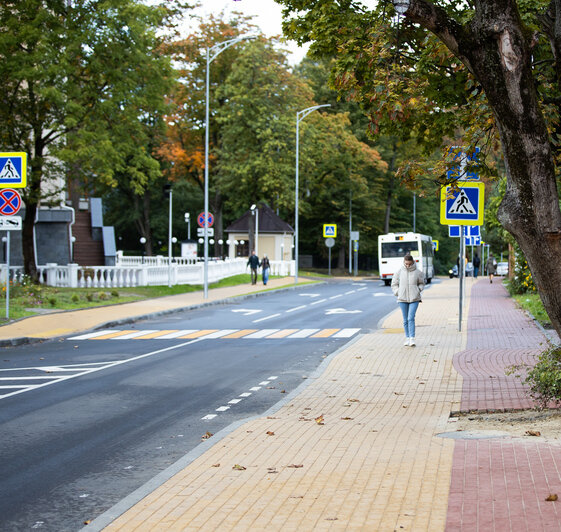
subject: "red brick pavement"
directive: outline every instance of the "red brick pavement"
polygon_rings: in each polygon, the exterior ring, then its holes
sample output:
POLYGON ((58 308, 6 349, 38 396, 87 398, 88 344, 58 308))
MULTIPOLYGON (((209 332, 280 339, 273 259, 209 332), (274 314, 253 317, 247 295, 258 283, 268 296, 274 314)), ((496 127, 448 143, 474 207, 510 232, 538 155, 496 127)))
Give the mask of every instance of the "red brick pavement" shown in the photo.
MULTIPOLYGON (((545 499, 552 493, 561 496, 561 445, 540 440, 530 441, 521 438, 472 439, 458 440, 455 444, 446 531, 548 531, 561 530, 561 501, 548 503, 545 499)), ((509 299, 503 286, 499 283, 490 284, 484 279, 473 285, 468 323, 468 349, 454 356, 454 367, 464 376, 461 410, 499 410, 515 408, 529 408, 531 404, 518 378, 505 376, 505 368, 513 364, 530 363, 545 346, 545 338, 539 329, 509 299)))

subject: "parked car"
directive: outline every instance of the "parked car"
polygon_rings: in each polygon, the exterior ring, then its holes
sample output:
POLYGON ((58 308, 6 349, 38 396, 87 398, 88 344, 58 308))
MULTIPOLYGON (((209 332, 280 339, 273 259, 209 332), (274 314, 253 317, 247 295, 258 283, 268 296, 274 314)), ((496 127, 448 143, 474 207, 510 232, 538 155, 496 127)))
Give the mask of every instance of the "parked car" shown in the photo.
POLYGON ((449 271, 449 275, 451 279, 455 277, 458 277, 458 267, 459 266, 455 265, 449 271))
POLYGON ((508 275, 509 267, 508 262, 498 262, 497 265, 496 271, 496 275, 503 276, 504 276, 508 275))

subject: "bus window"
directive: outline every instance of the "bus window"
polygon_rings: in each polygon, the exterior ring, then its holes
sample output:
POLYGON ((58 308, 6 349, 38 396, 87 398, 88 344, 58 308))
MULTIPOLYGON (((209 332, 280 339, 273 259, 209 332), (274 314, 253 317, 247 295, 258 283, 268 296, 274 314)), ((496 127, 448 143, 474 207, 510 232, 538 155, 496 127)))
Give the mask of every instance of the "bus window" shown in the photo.
POLYGON ((406 242, 400 241, 398 242, 386 242, 382 243, 382 258, 390 258, 403 257, 408 253, 415 257, 419 257, 418 242, 406 242))

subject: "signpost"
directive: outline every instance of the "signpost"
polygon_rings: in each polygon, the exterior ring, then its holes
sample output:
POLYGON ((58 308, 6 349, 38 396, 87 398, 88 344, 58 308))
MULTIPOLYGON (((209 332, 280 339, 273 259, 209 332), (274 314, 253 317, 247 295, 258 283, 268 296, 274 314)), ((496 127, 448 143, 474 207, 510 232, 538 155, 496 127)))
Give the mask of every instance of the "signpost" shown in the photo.
MULTIPOLYGON (((330 237, 329 237, 325 239, 325 244, 328 248, 328 275, 331 275, 331 249, 334 245, 335 243, 335 239, 330 237)), ((325 225, 324 227, 324 234, 325 232, 325 225)))

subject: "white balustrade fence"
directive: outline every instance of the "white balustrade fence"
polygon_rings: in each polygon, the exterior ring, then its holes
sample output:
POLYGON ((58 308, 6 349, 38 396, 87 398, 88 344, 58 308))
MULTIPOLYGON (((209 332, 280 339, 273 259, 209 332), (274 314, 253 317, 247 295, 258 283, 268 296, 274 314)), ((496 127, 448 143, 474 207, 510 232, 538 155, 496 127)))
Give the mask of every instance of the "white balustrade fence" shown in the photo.
MULTIPOLYGON (((161 263, 157 262, 158 257, 144 257, 145 263, 137 261, 143 257, 126 257, 126 261, 120 260, 118 266, 95 266, 85 267, 74 264, 63 266, 51 263, 38 267, 39 282, 50 286, 67 287, 117 288, 122 287, 151 286, 183 284, 202 285, 204 281, 204 263, 194 261, 190 259, 179 259, 169 267, 167 258, 163 257, 161 263), (149 264, 145 259, 156 259, 149 264)), ((225 278, 248 272, 247 259, 213 260, 208 262, 208 282, 213 283, 225 278)), ((294 275, 295 269, 294 261, 271 261, 271 275, 285 276, 294 275)), ((10 267, 10 281, 19 283, 23 278, 23 267, 10 267)), ((0 282, 6 283, 6 265, 2 265, 0 282)))

